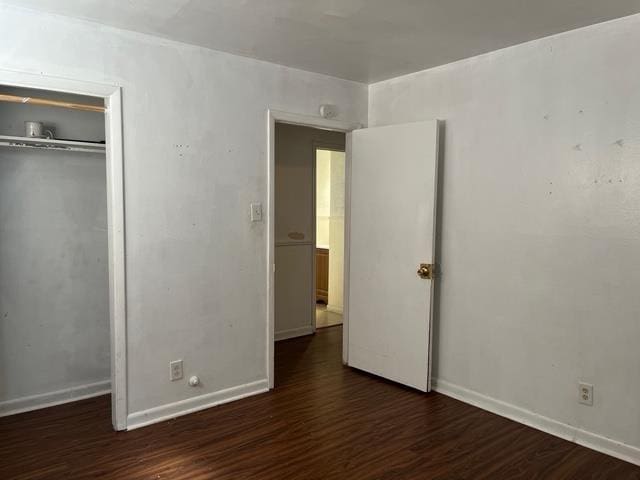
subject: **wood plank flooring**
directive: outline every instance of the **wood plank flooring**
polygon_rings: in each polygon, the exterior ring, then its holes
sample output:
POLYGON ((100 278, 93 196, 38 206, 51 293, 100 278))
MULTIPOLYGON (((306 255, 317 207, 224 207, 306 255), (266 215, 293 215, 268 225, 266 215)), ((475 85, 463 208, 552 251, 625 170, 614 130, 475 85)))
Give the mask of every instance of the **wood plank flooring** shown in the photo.
POLYGON ((276 350, 276 385, 275 391, 130 432, 111 431, 108 396, 0 419, 0 480, 44 479, 159 479, 182 480, 221 479, 308 479, 461 479, 640 479, 640 467, 608 457, 435 393, 424 395, 340 365, 341 327, 321 329, 317 335, 278 343, 276 350))

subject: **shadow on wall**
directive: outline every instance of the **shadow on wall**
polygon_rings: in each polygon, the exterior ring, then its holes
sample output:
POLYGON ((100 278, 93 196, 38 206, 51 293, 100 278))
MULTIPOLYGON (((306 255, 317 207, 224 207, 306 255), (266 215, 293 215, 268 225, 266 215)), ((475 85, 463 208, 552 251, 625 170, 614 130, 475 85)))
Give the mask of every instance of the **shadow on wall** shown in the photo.
POLYGON ((435 252, 436 274, 436 281, 434 287, 432 330, 432 341, 431 356, 432 360, 431 373, 433 379, 438 377, 439 340, 440 324, 440 301, 441 279, 443 275, 443 270, 441 262, 443 216, 444 203, 442 194, 443 190, 444 172, 446 167, 445 156, 445 150, 446 126, 445 122, 440 122, 438 132, 439 136, 438 141, 438 165, 436 225, 435 252))

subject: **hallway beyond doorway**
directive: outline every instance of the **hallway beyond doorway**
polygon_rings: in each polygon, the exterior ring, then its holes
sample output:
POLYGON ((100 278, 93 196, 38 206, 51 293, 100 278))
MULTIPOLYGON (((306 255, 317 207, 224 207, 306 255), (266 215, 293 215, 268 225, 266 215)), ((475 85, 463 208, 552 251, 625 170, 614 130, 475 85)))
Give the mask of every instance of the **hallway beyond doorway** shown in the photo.
POLYGON ((322 304, 316 304, 316 329, 335 326, 342 325, 343 319, 342 314, 334 312, 328 310, 326 305, 322 304))

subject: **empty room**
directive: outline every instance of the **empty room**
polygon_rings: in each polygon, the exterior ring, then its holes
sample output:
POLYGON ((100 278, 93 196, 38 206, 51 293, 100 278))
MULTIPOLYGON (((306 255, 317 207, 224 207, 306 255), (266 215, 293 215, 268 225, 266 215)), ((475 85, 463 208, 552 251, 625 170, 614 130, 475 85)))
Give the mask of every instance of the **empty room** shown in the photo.
POLYGON ((0 0, 0 480, 382 479, 640 479, 640 44, 640 0, 394 0, 154 0, 0 0))

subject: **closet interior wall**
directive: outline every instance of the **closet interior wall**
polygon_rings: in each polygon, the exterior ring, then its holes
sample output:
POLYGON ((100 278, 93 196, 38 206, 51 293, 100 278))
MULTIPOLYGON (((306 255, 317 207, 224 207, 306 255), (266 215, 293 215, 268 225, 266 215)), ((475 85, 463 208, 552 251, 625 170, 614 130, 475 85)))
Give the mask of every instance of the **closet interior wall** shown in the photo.
MULTIPOLYGON (((0 416, 107 391, 110 387, 110 357, 106 175, 105 154, 43 149, 4 147, 0 148, 0 416)), ((104 114, 63 108, 0 102, 0 135, 25 136, 24 121, 40 121, 48 129, 52 127, 56 138, 101 141, 105 138, 104 114)), ((48 98, 83 103, 101 104, 101 100, 49 92, 0 87, 0 93, 48 98)))

